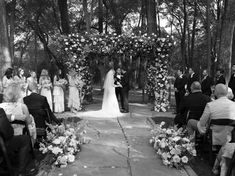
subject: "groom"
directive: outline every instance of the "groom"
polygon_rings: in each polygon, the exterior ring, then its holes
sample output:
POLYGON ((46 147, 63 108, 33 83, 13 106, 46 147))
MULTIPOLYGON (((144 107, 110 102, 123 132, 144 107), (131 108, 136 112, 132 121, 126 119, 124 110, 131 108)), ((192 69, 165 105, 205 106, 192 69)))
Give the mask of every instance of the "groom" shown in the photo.
POLYGON ((130 89, 129 82, 129 75, 127 71, 119 67, 118 69, 117 67, 115 78, 115 83, 116 85, 120 83, 121 87, 116 87, 116 90, 115 88, 117 98, 117 100, 120 95, 121 107, 120 111, 123 113, 127 113, 129 112, 128 95, 130 89))

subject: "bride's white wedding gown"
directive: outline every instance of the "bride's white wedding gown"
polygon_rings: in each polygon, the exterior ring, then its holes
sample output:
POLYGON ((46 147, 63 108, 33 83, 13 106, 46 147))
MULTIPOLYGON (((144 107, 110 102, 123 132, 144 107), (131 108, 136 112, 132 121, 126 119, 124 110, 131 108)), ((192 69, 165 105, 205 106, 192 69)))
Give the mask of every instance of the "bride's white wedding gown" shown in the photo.
POLYGON ((82 116, 85 116, 99 118, 112 118, 122 116, 122 114, 120 111, 118 101, 115 93, 114 76, 115 71, 112 69, 110 70, 109 70, 105 77, 105 79, 103 89, 104 87, 104 92, 102 104, 102 109, 97 111, 89 111, 82 113, 82 116))

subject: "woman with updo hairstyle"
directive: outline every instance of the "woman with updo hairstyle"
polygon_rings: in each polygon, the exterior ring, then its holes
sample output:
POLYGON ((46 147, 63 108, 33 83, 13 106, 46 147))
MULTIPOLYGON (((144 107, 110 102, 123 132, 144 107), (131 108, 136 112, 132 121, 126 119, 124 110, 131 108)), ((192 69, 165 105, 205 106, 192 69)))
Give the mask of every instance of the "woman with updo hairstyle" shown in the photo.
MULTIPOLYGON (((32 139, 36 139, 36 130, 34 120, 32 116, 30 116, 27 106, 19 101, 19 100, 21 97, 21 90, 19 84, 18 84, 14 82, 14 83, 9 84, 6 88, 3 95, 3 103, 0 104, 0 107, 3 108, 10 122, 16 120, 20 120, 25 121, 29 128, 32 139)), ((15 136, 24 134, 23 133, 23 130, 24 126, 19 124, 12 124, 12 126, 14 130, 14 134, 15 136)))
POLYGON ((53 111, 52 98, 51 87, 52 89, 52 83, 50 78, 48 74, 48 71, 45 69, 44 68, 41 72, 41 74, 39 80, 39 85, 40 93, 41 95, 46 97, 49 105, 52 111, 53 111))
POLYGON ((18 83, 20 86, 21 90, 21 94, 22 98, 26 96, 27 85, 26 81, 26 77, 24 75, 24 70, 22 68, 18 68, 16 72, 16 75, 14 75, 14 81, 18 83))
POLYGON ((36 83, 36 85, 38 85, 36 72, 32 70, 30 72, 30 77, 27 78, 27 86, 28 84, 27 91, 27 95, 30 95, 31 93, 30 89, 29 91, 29 87, 30 87, 36 83))

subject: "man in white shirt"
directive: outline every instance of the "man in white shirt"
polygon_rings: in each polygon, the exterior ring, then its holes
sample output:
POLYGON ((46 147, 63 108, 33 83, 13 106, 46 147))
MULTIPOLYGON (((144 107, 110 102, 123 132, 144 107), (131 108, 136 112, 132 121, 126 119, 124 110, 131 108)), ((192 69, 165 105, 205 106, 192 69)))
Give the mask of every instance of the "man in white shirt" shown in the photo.
MULTIPOLYGON (((194 130, 196 130, 200 132, 198 133, 205 134, 207 129, 209 126, 211 120, 214 119, 222 119, 235 120, 235 103, 227 98, 228 89, 226 85, 222 84, 217 84, 215 88, 215 95, 217 99, 211 102, 207 103, 207 104, 201 117, 199 121, 192 119, 189 120, 187 125, 189 133, 193 134, 194 130)), ((223 145, 227 140, 227 134, 231 134, 230 133, 233 128, 234 127, 229 126, 223 126, 215 125, 211 126, 213 136, 212 137, 213 145, 223 145)))

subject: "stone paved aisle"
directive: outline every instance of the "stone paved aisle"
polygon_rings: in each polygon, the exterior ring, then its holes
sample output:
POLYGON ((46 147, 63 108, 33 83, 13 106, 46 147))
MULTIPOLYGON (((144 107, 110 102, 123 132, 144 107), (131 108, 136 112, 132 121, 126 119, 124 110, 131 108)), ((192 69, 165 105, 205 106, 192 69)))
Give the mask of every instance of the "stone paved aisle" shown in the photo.
MULTIPOLYGON (((146 118, 153 115, 158 115, 162 116, 162 114, 157 113, 155 114, 151 111, 149 106, 141 104, 131 104, 130 109, 131 113, 127 114, 123 117, 111 119, 104 119, 92 117, 84 117, 83 112, 79 112, 77 115, 86 121, 86 129, 87 133, 86 135, 91 141, 87 144, 82 146, 82 151, 79 155, 79 158, 74 163, 67 166, 67 168, 55 168, 48 174, 54 176, 107 176, 187 176, 185 170, 177 170, 163 166, 160 160, 154 152, 149 143, 150 132, 150 128, 146 120, 146 118)), ((98 110, 102 104, 95 104, 87 106, 85 111, 94 110, 98 110)))

